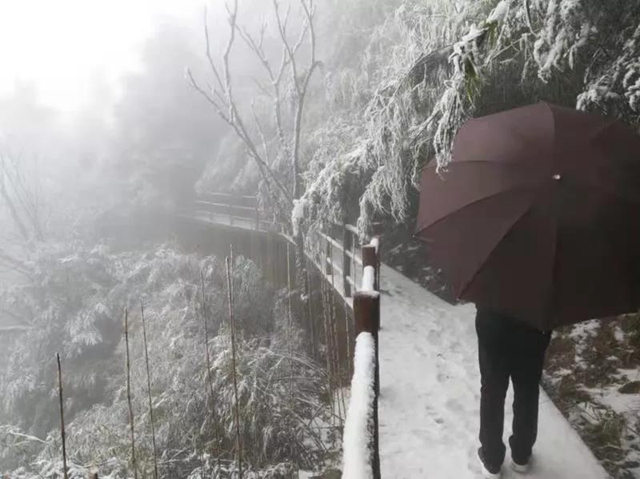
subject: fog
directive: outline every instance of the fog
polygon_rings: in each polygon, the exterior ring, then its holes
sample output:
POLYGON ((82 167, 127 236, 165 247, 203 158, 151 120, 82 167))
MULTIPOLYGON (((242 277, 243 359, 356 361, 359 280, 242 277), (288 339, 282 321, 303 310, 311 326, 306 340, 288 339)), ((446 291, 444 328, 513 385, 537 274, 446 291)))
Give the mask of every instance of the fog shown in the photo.
MULTIPOLYGON (((69 0, 58 2, 4 2, 0 4, 0 58, 4 58, 0 86, 0 437, 0 472, 14 478, 57 477, 65 467, 58 463, 60 406, 67 422, 68 473, 83 478, 98 463, 102 477, 119 478, 148 473, 163 454, 177 458, 160 465, 160 477, 186 477, 213 465, 206 457, 211 447, 219 448, 217 467, 233 468, 235 438, 220 435, 233 421, 233 401, 219 401, 216 412, 209 412, 211 397, 192 377, 225 375, 229 338, 225 323, 224 256, 232 242, 244 240, 212 229, 207 233, 184 217, 195 216, 197 195, 219 192, 258 197, 265 223, 289 222, 293 198, 300 196, 301 170, 292 177, 290 164, 302 167, 301 125, 304 100, 311 106, 322 101, 323 62, 314 63, 324 28, 313 2, 202 2, 178 0, 91 2, 69 0), (134 378, 143 373, 139 310, 144 302, 148 320, 149 390, 134 378), (124 390, 122 318, 129 307, 132 374, 124 390), (121 409, 127 399, 140 431, 130 455, 121 409), (174 417, 158 421, 151 454, 148 416, 143 413, 147 400, 174 417), (65 399, 60 399, 54 372, 59 354, 65 381, 65 399), (210 338, 211 364, 202 361, 203 333, 210 338), (178 412, 187 400, 195 405, 191 410, 178 412), (89 435, 79 433, 91 424, 89 435)), ((234 346, 251 365, 259 356, 267 360, 247 386, 255 389, 246 407, 247 421, 262 425, 271 435, 251 429, 247 433, 246 468, 263 471, 282 463, 311 470, 321 468, 332 445, 319 441, 321 424, 331 420, 319 357, 288 369, 300 377, 291 386, 305 392, 294 408, 288 391, 270 391, 265 382, 284 366, 272 359, 282 354, 309 356, 304 342, 287 343, 283 340, 302 334, 302 309, 283 314, 287 289, 256 266, 270 257, 237 257, 229 272, 239 287, 235 320, 243 335, 234 346), (267 393, 275 409, 286 406, 275 423, 253 399, 267 393), (293 414, 313 426, 292 428, 293 414), (307 404, 323 403, 313 417, 307 404)), ((219 377, 208 389, 218 397, 229 396, 230 380, 219 377)))
POLYGON ((210 39, 214 48, 222 46, 224 39, 220 25, 225 23, 221 3, 173 1, 152 1, 95 3, 69 0, 58 2, 3 2, 0 6, 0 55, 3 59, 3 71, 0 80, 0 155, 2 159, 4 192, 14 188, 14 201, 24 210, 2 203, 2 236, 12 245, 4 244, 3 248, 25 247, 24 239, 34 237, 29 228, 39 229, 47 238, 68 239, 70 234, 86 234, 92 215, 125 205, 148 205, 154 201, 170 203, 192 187, 207 162, 215 156, 220 140, 226 133, 212 109, 196 95, 185 79, 185 68, 202 73, 205 65, 203 24, 205 7, 208 11, 208 24, 217 37, 210 39), (38 223, 29 225, 35 215, 38 223))
MULTIPOLYGON (((175 0, 0 0, 0 474, 15 479, 64 478, 61 452, 60 409, 66 414, 69 478, 80 479, 99 465, 101 478, 159 477, 174 478, 236 477, 242 467, 258 478, 331 477, 339 463, 344 409, 337 398, 348 380, 350 359, 331 350, 330 332, 338 312, 317 270, 308 266, 317 232, 335 235, 347 223, 362 241, 377 233, 406 271, 432 271, 422 250, 412 246, 421 169, 430 162, 447 167, 457 129, 468 119, 543 100, 617 117, 637 129, 640 116, 638 1, 602 2, 591 0, 175 0), (227 291, 234 284, 238 335, 234 335, 227 291), (60 354, 66 394, 60 402, 56 355, 60 354), (124 340, 123 317, 130 319, 131 345, 124 340), (236 405, 242 410, 246 428, 237 427, 236 405), (226 266, 232 242, 239 252, 226 266), (247 445, 241 459, 238 442, 247 445)), ((349 351, 349 333, 341 329, 339 351, 349 351)))

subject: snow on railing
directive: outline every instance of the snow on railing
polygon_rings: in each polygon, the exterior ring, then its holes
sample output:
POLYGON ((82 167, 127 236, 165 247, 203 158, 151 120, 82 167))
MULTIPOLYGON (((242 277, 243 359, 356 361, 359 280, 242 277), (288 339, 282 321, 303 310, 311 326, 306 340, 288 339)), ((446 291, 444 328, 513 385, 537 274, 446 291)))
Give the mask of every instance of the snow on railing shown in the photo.
POLYGON ((354 312, 356 339, 354 355, 354 372, 351 384, 351 393, 344 431, 343 450, 343 478, 348 479, 380 479, 380 467, 378 441, 378 405, 379 383, 378 356, 378 333, 380 322, 379 261, 379 242, 376 237, 370 244, 362 248, 363 270, 361 290, 354 294, 354 312))
POLYGON ((361 290, 363 292, 375 292, 375 278, 376 276, 375 271, 375 267, 371 266, 365 266, 363 269, 362 287, 361 290))
MULTIPOLYGON (((320 270, 329 276, 341 278, 341 292, 345 298, 351 298, 353 290, 356 289, 356 275, 357 265, 362 264, 362 260, 356 252, 359 244, 359 233, 355 226, 348 224, 335 224, 328 227, 326 231, 313 231, 311 237, 314 247, 306 251, 307 257, 313 261, 320 270)), ((191 212, 205 221, 222 225, 266 232, 276 232, 293 242, 287 225, 274 221, 270 221, 268 215, 262 210, 256 197, 235 195, 223 193, 209 193, 198 195, 191 212)), ((377 239, 371 242, 373 246, 377 239)), ((376 248, 379 243, 375 243, 376 248)))
POLYGON ((375 340, 372 334, 367 332, 362 332, 357 336, 354 357, 354 372, 351 384, 349 407, 344 428, 343 449, 344 453, 343 466, 343 477, 350 479, 373 479, 373 471, 371 457, 371 446, 374 426, 372 415, 375 397, 375 340))

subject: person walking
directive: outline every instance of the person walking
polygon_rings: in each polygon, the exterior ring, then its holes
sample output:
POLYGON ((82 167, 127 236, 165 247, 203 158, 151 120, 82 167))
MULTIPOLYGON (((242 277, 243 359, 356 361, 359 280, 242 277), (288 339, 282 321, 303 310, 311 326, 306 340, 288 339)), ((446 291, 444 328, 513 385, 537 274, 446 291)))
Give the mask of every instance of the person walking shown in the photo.
POLYGON ((505 314, 478 306, 476 321, 481 379, 480 422, 480 431, 479 438, 481 446, 478 451, 485 477, 490 478, 499 478, 507 449, 503 442, 503 429, 505 400, 510 378, 513 384, 514 393, 512 435, 509 440, 512 468, 517 472, 524 473, 528 471, 533 447, 537 439, 538 417, 539 387, 545 356, 551 337, 551 332, 543 332, 524 322, 505 314))
POLYGON ((640 310, 640 221, 640 135, 621 121, 552 104, 544 101, 468 120, 458 129, 446 169, 434 162, 423 169, 416 235, 428 244, 429 263, 441 271, 456 298, 478 305, 477 326, 481 380, 480 457, 490 477, 498 477, 506 453, 502 439, 505 395, 511 379, 515 391, 513 433, 510 441, 513 464, 517 470, 526 470, 537 435, 539 382, 551 329, 597 318, 613 317, 640 310))

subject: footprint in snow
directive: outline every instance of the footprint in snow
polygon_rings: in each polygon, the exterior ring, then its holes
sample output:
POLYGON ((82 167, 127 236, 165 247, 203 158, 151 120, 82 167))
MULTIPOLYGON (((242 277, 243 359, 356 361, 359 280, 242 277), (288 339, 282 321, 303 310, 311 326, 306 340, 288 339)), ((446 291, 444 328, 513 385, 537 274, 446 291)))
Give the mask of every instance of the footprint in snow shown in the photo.
POLYGON ((446 401, 445 405, 448 410, 453 413, 457 415, 461 415, 460 414, 465 412, 465 410, 461 403, 457 400, 453 398, 451 398, 446 401))
POLYGON ((428 417, 437 425, 439 426, 443 426, 445 424, 445 420, 431 405, 427 405, 425 409, 428 417))

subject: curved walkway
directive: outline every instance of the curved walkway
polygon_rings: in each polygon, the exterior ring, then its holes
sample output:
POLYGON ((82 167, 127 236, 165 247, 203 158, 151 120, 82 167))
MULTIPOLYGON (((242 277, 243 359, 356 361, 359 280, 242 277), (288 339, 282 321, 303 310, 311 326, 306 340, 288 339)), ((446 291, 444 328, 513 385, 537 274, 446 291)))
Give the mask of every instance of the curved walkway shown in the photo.
MULTIPOLYGON (((451 306, 389 267, 382 266, 382 282, 380 348, 380 448, 382 477, 398 479, 473 479, 481 477, 476 454, 479 404, 479 377, 474 320, 475 310, 473 306, 451 306)), ((525 477, 529 479, 606 479, 608 475, 566 420, 543 392, 541 399, 539 436, 534 453, 533 470, 525 477)), ((510 431, 511 414, 508 406, 505 419, 505 444, 510 431)), ((507 467, 503 467, 505 479, 520 477, 507 467)))

